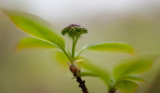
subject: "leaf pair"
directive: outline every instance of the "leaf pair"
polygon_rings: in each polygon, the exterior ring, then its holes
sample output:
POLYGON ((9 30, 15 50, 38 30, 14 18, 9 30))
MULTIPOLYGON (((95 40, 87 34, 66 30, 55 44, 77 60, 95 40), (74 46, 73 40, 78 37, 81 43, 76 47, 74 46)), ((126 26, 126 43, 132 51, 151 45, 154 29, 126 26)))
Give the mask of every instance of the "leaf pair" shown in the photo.
POLYGON ((120 78, 122 79, 120 79, 116 82, 115 87, 124 93, 134 93, 135 90, 139 87, 138 83, 142 83, 148 86, 150 85, 148 83, 144 81, 144 79, 138 75, 133 74, 129 74, 131 75, 127 75, 120 78))
POLYGON ((114 69, 114 73, 113 74, 116 82, 115 83, 115 87, 118 88, 125 93, 133 93, 138 86, 137 82, 140 82, 145 84, 147 85, 149 84, 145 82, 141 77, 136 74, 138 74, 142 73, 146 71, 150 68, 157 57, 156 55, 149 55, 151 56, 146 56, 135 58, 128 59, 124 61, 123 62, 125 63, 116 66, 114 69))
MULTIPOLYGON (((88 65, 81 65, 85 68, 90 72, 83 72, 77 76, 87 76, 98 77, 102 79, 109 87, 114 89, 118 89, 124 93, 133 93, 139 85, 138 86, 138 82, 143 83, 147 85, 148 85, 138 74, 142 73, 148 70, 152 65, 154 61, 157 57, 156 55, 149 55, 151 56, 147 56, 131 58, 121 61, 124 62, 118 65, 114 68, 113 77, 103 70, 100 69, 100 67, 94 66, 90 64, 88 65)), ((83 64, 89 64, 87 63, 89 62, 85 63, 83 64)))

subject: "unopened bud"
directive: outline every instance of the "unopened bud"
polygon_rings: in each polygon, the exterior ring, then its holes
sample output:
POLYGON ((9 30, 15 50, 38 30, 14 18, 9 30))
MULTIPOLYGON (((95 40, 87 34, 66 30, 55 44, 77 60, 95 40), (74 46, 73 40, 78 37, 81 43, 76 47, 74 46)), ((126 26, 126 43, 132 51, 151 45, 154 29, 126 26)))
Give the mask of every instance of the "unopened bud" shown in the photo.
POLYGON ((81 26, 76 24, 72 24, 66 27, 62 30, 62 35, 68 34, 71 38, 76 37, 74 36, 79 37, 83 34, 87 33, 89 31, 85 28, 79 27, 81 26))
POLYGON ((78 68, 74 65, 70 65, 70 70, 75 76, 77 74, 78 70, 78 68))

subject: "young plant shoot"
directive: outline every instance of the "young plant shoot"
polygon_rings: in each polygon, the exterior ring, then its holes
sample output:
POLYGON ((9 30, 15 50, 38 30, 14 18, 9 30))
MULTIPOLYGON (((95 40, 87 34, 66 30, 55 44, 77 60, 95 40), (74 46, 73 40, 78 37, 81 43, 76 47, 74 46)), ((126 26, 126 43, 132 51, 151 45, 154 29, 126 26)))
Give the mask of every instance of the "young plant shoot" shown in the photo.
POLYGON ((108 93, 116 93, 116 90, 118 90, 122 92, 123 93, 134 93, 137 88, 138 88, 140 82, 148 86, 150 85, 141 77, 138 75, 148 70, 152 65, 157 57, 156 55, 146 55, 148 56, 134 57, 123 60, 119 62, 121 64, 116 65, 113 69, 113 73, 112 71, 111 75, 105 70, 102 69, 102 66, 101 68, 96 66, 92 64, 87 60, 86 61, 82 66, 83 68, 89 70, 86 72, 82 72, 77 75, 78 76, 82 77, 87 76, 97 77, 99 78, 107 85, 108 89, 108 93))
POLYGON ((84 34, 88 33, 87 29, 75 24, 72 24, 68 26, 62 30, 62 35, 68 35, 72 40, 72 47, 70 51, 66 46, 66 44, 63 38, 54 31, 50 25, 42 19, 36 16, 27 13, 15 11, 8 11, 7 9, 6 13, 15 26, 19 28, 22 31, 30 35, 32 37, 25 38, 20 41, 17 48, 21 49, 35 47, 41 47, 53 49, 56 48, 62 51, 62 55, 66 55, 61 57, 61 61, 62 60, 67 58, 70 61, 64 61, 69 64, 69 69, 79 84, 79 86, 82 90, 83 93, 88 93, 87 86, 86 88, 85 81, 80 77, 85 76, 92 76, 101 78, 108 86, 109 88, 109 93, 115 93, 116 89, 120 89, 124 90, 124 93, 131 93, 130 90, 136 89, 138 85, 137 85, 136 81, 145 83, 143 79, 136 75, 136 74, 140 73, 144 71, 150 67, 152 63, 154 58, 143 58, 131 60, 131 62, 127 62, 114 68, 114 71, 113 76, 109 75, 106 71, 99 68, 91 64, 84 58, 80 57, 81 53, 82 53, 87 50, 106 51, 121 52, 131 54, 131 55, 135 53, 133 49, 130 45, 123 43, 116 43, 112 42, 106 43, 98 43, 90 44, 85 46, 80 50, 76 54, 76 45, 78 41, 82 36, 84 34), (81 67, 82 67, 88 70, 88 72, 81 72, 81 67), (84 64, 80 64, 83 60, 84 64))

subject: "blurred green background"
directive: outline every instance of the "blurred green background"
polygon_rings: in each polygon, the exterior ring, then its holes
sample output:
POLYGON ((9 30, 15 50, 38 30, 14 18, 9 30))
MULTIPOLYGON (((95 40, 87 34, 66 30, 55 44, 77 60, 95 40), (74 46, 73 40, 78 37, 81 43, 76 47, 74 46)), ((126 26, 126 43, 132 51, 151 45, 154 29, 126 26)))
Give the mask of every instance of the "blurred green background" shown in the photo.
MULTIPOLYGON (((80 25, 88 29, 88 34, 83 36, 79 41, 77 46, 77 50, 83 46, 89 43, 100 42, 114 42, 121 41, 129 44, 133 46, 136 50, 139 55, 150 54, 160 54, 160 0, 121 0, 117 1, 113 0, 82 0, 78 1, 74 0, 0 0, 0 8, 19 10, 34 14, 46 20, 51 23, 58 34, 62 34, 59 32, 66 26, 70 24, 75 23, 80 25)), ((20 51, 16 51, 16 46, 19 40, 27 36, 26 34, 18 30, 0 10, 0 93, 81 93, 81 91, 74 79, 72 79, 72 75, 69 71, 66 63, 62 64, 57 62, 55 58, 55 51, 47 49, 31 49, 20 51)), ((117 64, 119 60, 129 57, 129 55, 117 53, 105 53, 87 51, 82 55, 88 57, 88 59, 93 60, 93 64, 100 66, 104 68, 109 71, 112 71, 112 68, 117 64)), ((152 86, 150 87, 140 84, 140 88, 137 89, 136 93, 160 93, 160 77, 159 73, 160 69, 160 59, 157 59, 151 69, 147 72, 142 74, 142 77, 152 86)), ((84 78, 89 89, 90 93, 108 93, 105 84, 100 80, 96 78, 89 78, 84 78)), ((68 47, 70 47, 71 42, 69 38, 65 36, 65 38, 68 47)))

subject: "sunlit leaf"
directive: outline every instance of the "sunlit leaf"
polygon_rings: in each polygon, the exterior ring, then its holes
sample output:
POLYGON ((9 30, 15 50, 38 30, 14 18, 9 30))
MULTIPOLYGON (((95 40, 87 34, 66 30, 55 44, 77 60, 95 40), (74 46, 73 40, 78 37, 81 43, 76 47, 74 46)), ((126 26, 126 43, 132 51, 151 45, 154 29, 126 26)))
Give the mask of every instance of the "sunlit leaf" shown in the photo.
POLYGON ((122 77, 121 79, 126 80, 130 80, 137 81, 144 82, 144 81, 140 76, 131 74, 132 75, 127 75, 122 77))
POLYGON ((154 61, 157 56, 144 56, 146 57, 142 57, 132 58, 128 60, 125 60, 123 64, 121 64, 117 65, 114 69, 114 75, 116 78, 120 78, 124 76, 125 75, 132 74, 136 74, 144 72, 149 69, 152 65, 154 61))
POLYGON ((63 64, 67 64, 65 63, 69 62, 69 60, 66 55, 62 52, 61 53, 60 51, 56 53, 56 57, 57 61, 63 64))
POLYGON ((19 50, 27 48, 33 48, 37 47, 48 48, 55 48, 56 46, 52 44, 38 39, 29 37, 30 38, 25 38, 20 41, 17 47, 18 49, 19 50))
POLYGON ((124 76, 120 79, 123 80, 135 81, 143 83, 148 86, 150 85, 148 83, 144 81, 144 79, 137 75, 131 74, 129 75, 124 76))
POLYGON ((108 84, 109 78, 110 77, 108 72, 100 67, 96 66, 92 64, 91 63, 89 60, 85 59, 84 63, 82 65, 83 68, 93 73, 103 79, 105 79, 105 80, 108 84))
POLYGON ((63 38, 58 35, 54 32, 55 31, 50 28, 52 27, 47 26, 41 21, 44 21, 40 18, 34 16, 30 14, 21 12, 13 11, 7 11, 7 13, 12 22, 21 30, 30 35, 34 37, 45 41, 56 45, 57 46, 63 49, 65 48, 65 44, 63 38))
POLYGON ((81 49, 77 55, 78 57, 83 51, 88 50, 103 51, 107 51, 118 52, 122 52, 132 54, 136 53, 135 52, 131 46, 127 44, 123 43, 115 43, 109 42, 111 43, 100 43, 90 44, 82 48, 82 51, 81 49))
POLYGON ((132 81, 124 80, 122 80, 116 83, 116 88, 124 93, 134 93, 137 88, 138 88, 138 84, 136 82, 132 81))
POLYGON ((89 76, 94 77, 98 77, 98 75, 94 73, 90 72, 82 72, 77 75, 79 77, 89 76))

